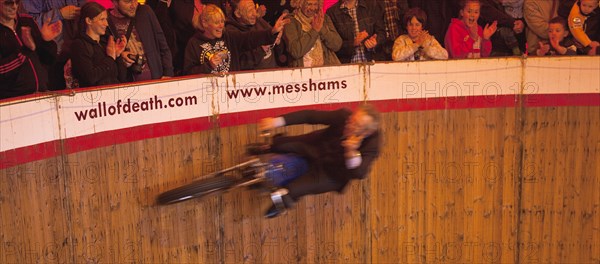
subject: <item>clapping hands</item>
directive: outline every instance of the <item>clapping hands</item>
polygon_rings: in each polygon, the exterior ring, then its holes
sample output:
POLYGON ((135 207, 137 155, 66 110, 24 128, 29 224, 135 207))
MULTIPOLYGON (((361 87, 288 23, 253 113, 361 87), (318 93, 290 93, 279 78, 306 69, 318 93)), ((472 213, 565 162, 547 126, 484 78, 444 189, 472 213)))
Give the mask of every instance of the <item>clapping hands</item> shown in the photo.
POLYGON ((419 34, 414 42, 416 44, 420 47, 422 47, 427 46, 427 42, 430 41, 430 40, 432 36, 426 30, 422 30, 419 34))
POLYGON ((322 12, 317 12, 313 18, 312 22, 311 23, 312 27, 315 31, 320 32, 323 26, 324 20, 324 13, 322 12))
POLYGON ((106 51, 107 55, 115 59, 124 51, 127 44, 127 40, 125 36, 121 36, 116 42, 113 37, 114 36, 109 36, 109 39, 107 44, 106 51))
POLYGON ((364 30, 360 32, 359 32, 356 36, 354 40, 354 46, 356 47, 361 45, 364 40, 368 37, 368 33, 364 30))
POLYGON ((40 29, 41 34, 42 38, 44 41, 48 41, 52 40, 58 36, 62 31, 62 22, 59 20, 53 23, 50 23, 51 19, 47 18, 40 29))
POLYGON ((494 33, 496 32, 497 28, 497 21, 495 21, 491 24, 486 24, 483 30, 483 39, 485 40, 489 40, 494 33))
POLYGON ((378 43, 377 42, 377 34, 374 34, 364 42, 366 48, 371 49, 376 47, 378 43))

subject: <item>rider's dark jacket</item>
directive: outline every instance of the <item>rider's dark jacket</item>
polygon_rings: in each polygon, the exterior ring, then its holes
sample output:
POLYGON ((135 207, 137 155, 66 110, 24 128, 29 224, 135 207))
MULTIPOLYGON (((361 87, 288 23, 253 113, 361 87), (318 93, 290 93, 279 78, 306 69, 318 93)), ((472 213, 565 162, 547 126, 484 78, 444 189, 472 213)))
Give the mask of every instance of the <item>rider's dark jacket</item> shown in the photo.
POLYGON ((364 139, 358 150, 361 154, 362 158, 361 166, 351 169, 346 168, 346 161, 344 155, 344 149, 341 144, 344 139, 343 134, 345 125, 352 112, 346 108, 333 111, 327 111, 305 110, 286 114, 282 116, 285 120, 286 126, 297 124, 318 124, 327 125, 328 127, 306 134, 295 136, 276 137, 273 142, 272 151, 281 153, 290 152, 299 154, 307 158, 312 167, 316 167, 311 173, 322 174, 341 184, 338 184, 339 188, 333 189, 330 191, 341 191, 350 179, 363 179, 368 175, 372 162, 376 159, 379 154, 380 144, 380 135, 379 131, 376 132, 364 139))

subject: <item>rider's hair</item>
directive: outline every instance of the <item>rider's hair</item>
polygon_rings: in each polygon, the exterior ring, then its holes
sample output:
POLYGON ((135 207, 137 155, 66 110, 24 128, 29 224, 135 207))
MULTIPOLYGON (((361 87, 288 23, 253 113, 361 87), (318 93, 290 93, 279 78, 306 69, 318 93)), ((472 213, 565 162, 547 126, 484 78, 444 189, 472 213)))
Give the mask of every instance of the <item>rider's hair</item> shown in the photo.
POLYGON ((370 128, 374 130, 375 131, 379 129, 379 124, 381 119, 381 115, 373 105, 366 103, 365 104, 361 104, 358 108, 358 110, 362 111, 372 118, 373 120, 372 126, 370 128))

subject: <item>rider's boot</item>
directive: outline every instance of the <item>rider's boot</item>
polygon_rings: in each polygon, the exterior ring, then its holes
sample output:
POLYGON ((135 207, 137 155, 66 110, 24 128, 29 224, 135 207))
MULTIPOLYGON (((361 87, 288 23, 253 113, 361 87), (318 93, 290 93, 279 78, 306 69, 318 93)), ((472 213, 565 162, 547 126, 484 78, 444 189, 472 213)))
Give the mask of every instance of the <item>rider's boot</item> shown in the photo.
POLYGON ((266 212, 264 216, 267 218, 273 218, 281 214, 286 212, 287 205, 286 204, 286 200, 287 200, 291 199, 288 194, 288 190, 284 188, 281 188, 271 193, 271 198, 273 202, 273 204, 266 212))

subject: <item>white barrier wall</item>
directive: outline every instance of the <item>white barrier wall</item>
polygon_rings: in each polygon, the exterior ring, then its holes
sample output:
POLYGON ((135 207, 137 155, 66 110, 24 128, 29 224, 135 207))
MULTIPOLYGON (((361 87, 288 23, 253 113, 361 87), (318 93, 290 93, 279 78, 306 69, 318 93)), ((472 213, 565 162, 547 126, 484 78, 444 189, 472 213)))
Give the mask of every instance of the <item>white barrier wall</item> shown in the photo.
POLYGON ((72 152, 108 145, 205 129, 211 126, 211 116, 220 119, 233 118, 229 125, 255 122, 259 116, 269 116, 291 109, 334 107, 366 100, 372 101, 384 111, 403 111, 437 109, 493 107, 514 107, 518 96, 540 97, 532 100, 531 106, 600 105, 600 57, 563 57, 559 58, 503 58, 472 60, 458 60, 358 65, 304 69, 295 69, 234 74, 223 76, 184 79, 98 90, 78 90, 73 94, 64 93, 58 96, 42 98, 28 97, 2 102, 0 106, 0 169, 56 155, 58 142, 64 140, 67 144, 78 145, 72 152), (118 141, 99 139, 134 134, 118 141), (30 151, 44 145, 45 151, 30 151), (568 94, 571 100, 564 100, 568 94))

